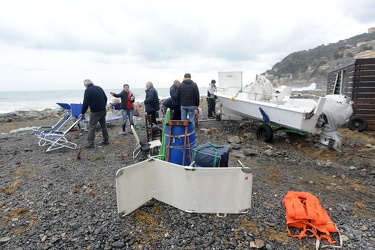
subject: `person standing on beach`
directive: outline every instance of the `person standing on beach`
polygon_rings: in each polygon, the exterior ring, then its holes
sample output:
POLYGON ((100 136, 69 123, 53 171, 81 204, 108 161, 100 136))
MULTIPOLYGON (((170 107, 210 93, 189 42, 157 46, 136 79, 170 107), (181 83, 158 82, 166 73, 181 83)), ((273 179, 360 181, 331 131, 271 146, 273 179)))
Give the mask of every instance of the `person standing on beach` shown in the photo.
POLYGON ((173 111, 172 120, 181 120, 181 109, 177 95, 177 90, 180 84, 180 81, 178 80, 174 80, 174 82, 172 86, 170 88, 170 94, 172 102, 172 107, 173 111))
POLYGON ((86 89, 84 93, 84 98, 81 113, 79 116, 80 119, 87 111, 90 107, 90 116, 88 130, 87 143, 86 148, 95 148, 95 129, 98 122, 99 122, 102 130, 102 134, 103 138, 102 145, 109 145, 109 137, 106 125, 106 113, 107 97, 105 93, 101 87, 94 85, 90 79, 84 80, 84 85, 86 89))
POLYGON ((215 87, 216 82, 215 80, 211 80, 211 83, 207 90, 207 94, 208 112, 208 118, 214 118, 215 114, 216 114, 216 110, 215 105, 216 107, 216 95, 214 94, 216 91, 216 85, 215 87))
MULTIPOLYGON (((129 85, 128 84, 124 84, 123 86, 123 90, 118 94, 114 93, 115 92, 110 92, 111 95, 117 98, 121 98, 121 109, 123 121, 122 122, 122 134, 125 135, 127 134, 126 129, 127 116, 129 119, 130 125, 134 126, 133 117, 133 112, 134 108, 133 104, 135 100, 135 98, 133 94, 129 89, 129 85)), ((131 131, 128 132, 131 133, 131 131)))
POLYGON ((156 112, 161 109, 160 108, 159 99, 157 90, 153 87, 153 83, 151 82, 147 82, 146 84, 146 88, 145 93, 146 91, 146 96, 144 101, 145 107, 145 113, 146 111, 147 115, 151 115, 152 121, 152 123, 156 125, 157 124, 156 119, 156 112))
POLYGON ((181 120, 187 120, 195 126, 195 111, 199 105, 200 99, 199 89, 197 85, 194 81, 191 80, 191 75, 190 73, 186 73, 182 82, 179 86, 176 93, 177 97, 178 100, 181 107, 181 120))

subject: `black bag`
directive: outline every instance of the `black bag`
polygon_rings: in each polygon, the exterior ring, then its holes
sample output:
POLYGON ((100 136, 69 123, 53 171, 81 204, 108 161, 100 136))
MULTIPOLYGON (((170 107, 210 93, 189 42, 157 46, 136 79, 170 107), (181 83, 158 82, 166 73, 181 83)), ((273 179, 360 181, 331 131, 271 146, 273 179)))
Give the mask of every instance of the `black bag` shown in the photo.
POLYGON ((212 144, 209 142, 207 142, 195 148, 193 154, 193 161, 195 161, 196 165, 200 167, 228 167, 229 157, 229 152, 230 148, 227 146, 221 146, 212 144))
POLYGON ((150 145, 146 140, 142 140, 140 141, 141 151, 148 152, 150 149, 150 145))
POLYGON ((172 102, 172 98, 170 97, 166 99, 164 99, 162 103, 165 108, 166 106, 166 110, 168 108, 172 109, 173 105, 172 102))

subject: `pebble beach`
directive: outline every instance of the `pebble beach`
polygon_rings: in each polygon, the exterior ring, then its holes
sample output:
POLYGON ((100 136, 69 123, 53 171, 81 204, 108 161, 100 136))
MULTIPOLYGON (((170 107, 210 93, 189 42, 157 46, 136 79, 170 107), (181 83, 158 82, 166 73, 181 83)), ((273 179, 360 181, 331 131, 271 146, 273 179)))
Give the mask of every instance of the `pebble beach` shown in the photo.
MULTIPOLYGON (((319 200, 339 229, 343 240, 343 249, 375 249, 375 134, 372 130, 361 133, 343 128, 339 130, 343 137, 342 149, 338 151, 330 150, 320 144, 318 135, 299 136, 276 132, 273 143, 267 143, 257 140, 254 132, 258 123, 250 120, 238 121, 219 121, 208 118, 204 105, 199 124, 195 129, 197 145, 207 142, 230 147, 230 166, 238 166, 238 160, 251 169, 253 176, 252 204, 248 213, 219 216, 212 214, 189 213, 156 200, 152 206, 143 206, 125 216, 120 216, 117 211, 115 176, 118 169, 146 160, 148 156, 143 153, 134 160, 131 156, 135 143, 133 134, 120 135, 121 126, 109 124, 110 144, 101 146, 101 135, 98 131, 95 149, 80 148, 85 145, 87 132, 80 130, 69 132, 69 139, 78 145, 77 149, 61 149, 46 153, 43 147, 38 146, 38 140, 29 128, 54 123, 62 115, 61 110, 32 111, 0 115, 0 249, 8 250, 45 249, 273 249, 315 249, 315 238, 296 239, 289 236, 286 229, 285 210, 282 200, 288 191, 304 191, 313 193, 319 200)), ((136 123, 136 129, 139 136, 145 139, 144 121, 140 118, 136 123)), ((337 240, 339 235, 332 235, 337 240)))

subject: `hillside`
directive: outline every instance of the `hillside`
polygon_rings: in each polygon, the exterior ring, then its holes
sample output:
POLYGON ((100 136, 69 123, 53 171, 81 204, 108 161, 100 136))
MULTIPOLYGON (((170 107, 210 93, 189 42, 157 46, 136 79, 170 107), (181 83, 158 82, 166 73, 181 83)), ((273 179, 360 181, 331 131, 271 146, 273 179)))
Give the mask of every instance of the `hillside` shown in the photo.
POLYGON ((338 61, 345 60, 352 58, 362 58, 375 57, 375 33, 364 33, 338 42, 325 45, 323 44, 315 48, 307 50, 295 52, 290 54, 281 61, 275 64, 271 69, 264 72, 268 79, 276 85, 298 86, 306 86, 313 82, 315 82, 319 88, 325 89, 327 84, 327 72, 334 67, 338 61))

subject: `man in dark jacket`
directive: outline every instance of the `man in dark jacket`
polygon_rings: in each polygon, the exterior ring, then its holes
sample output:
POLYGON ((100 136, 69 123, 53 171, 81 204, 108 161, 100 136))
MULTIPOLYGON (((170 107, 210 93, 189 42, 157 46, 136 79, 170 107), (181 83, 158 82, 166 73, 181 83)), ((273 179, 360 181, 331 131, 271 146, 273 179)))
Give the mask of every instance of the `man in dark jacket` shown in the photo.
POLYGON ((177 94, 176 94, 180 104, 181 108, 181 120, 187 120, 195 126, 194 117, 195 119, 195 111, 198 106, 199 106, 200 98, 199 89, 197 85, 194 81, 191 80, 191 75, 190 73, 186 73, 182 82, 179 86, 177 90, 177 94))
POLYGON ((123 119, 122 124, 122 134, 124 135, 128 134, 126 132, 126 128, 127 116, 129 119, 130 125, 134 126, 133 115, 133 110, 134 108, 133 103, 135 102, 135 98, 133 94, 129 89, 129 85, 128 84, 124 84, 123 86, 123 90, 118 94, 114 93, 115 92, 110 92, 111 95, 118 98, 121 98, 121 110, 123 119))
POLYGON ((156 112, 161 109, 160 108, 159 99, 157 90, 153 87, 153 83, 151 82, 147 82, 146 84, 146 88, 145 93, 146 91, 146 96, 144 102, 145 106, 145 110, 147 114, 147 115, 151 115, 152 121, 152 123, 156 125, 157 124, 156 119, 156 112))
POLYGON ((87 144, 86 148, 95 148, 95 129, 98 122, 99 122, 102 130, 103 140, 102 145, 109 145, 109 137, 106 125, 106 112, 107 98, 102 88, 94 85, 90 79, 84 80, 84 85, 86 88, 84 95, 83 105, 82 108, 81 113, 79 116, 80 119, 87 111, 90 107, 90 116, 88 129, 87 144))

